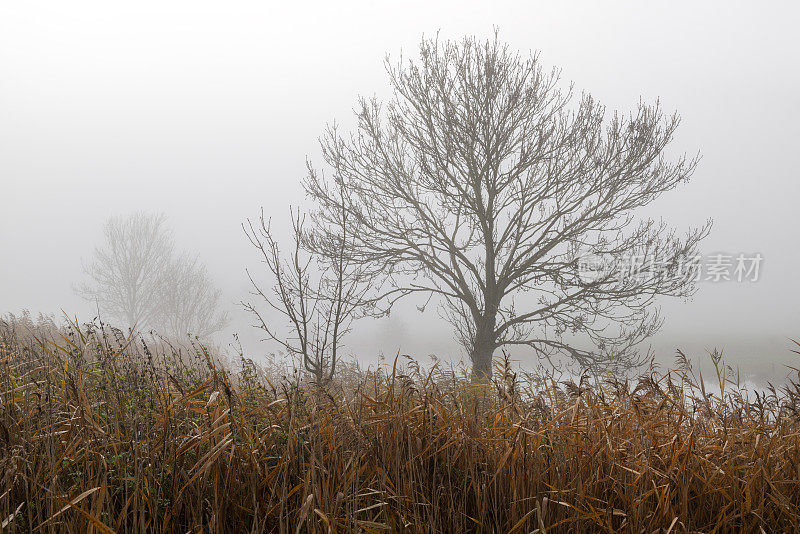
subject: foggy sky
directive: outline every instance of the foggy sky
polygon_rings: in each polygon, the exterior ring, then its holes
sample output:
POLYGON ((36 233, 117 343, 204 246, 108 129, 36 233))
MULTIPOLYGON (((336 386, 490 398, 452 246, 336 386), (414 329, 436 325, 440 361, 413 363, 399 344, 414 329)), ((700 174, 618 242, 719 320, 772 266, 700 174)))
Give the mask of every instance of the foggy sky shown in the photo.
MULTIPOLYGON (((349 129, 358 95, 387 96, 389 88, 383 65, 384 54, 413 56, 422 34, 458 39, 467 33, 487 37, 497 25, 502 39, 519 51, 540 50, 543 64, 563 68, 563 76, 613 110, 631 111, 640 99, 680 112, 683 120, 672 149, 704 155, 692 182, 666 194, 646 211, 682 231, 713 217, 714 227, 702 247, 703 252, 761 253, 765 260, 757 283, 702 283, 692 302, 662 301, 667 324, 651 343, 665 363, 679 346, 699 355, 707 348, 722 347, 733 363, 749 370, 792 361, 789 338, 800 338, 798 227, 800 223, 797 147, 800 140, 800 45, 796 36, 800 10, 796 3, 676 2, 658 4, 639 2, 391 2, 128 2, 0 2, 0 313, 28 310, 60 315, 62 309, 87 321, 95 311, 72 293, 71 284, 82 279, 81 258, 89 258, 108 216, 139 210, 167 213, 178 246, 198 253, 218 282, 234 321, 222 341, 238 331, 252 355, 268 351, 236 302, 248 296, 245 268, 258 269, 256 253, 245 240, 240 224, 263 208, 279 226, 288 224, 288 204, 303 204, 301 185, 306 158, 320 162, 316 139, 331 120, 349 129)), ((347 345, 364 358, 382 352, 459 354, 447 325, 431 311, 422 317, 408 304, 386 321, 358 323, 347 345)))

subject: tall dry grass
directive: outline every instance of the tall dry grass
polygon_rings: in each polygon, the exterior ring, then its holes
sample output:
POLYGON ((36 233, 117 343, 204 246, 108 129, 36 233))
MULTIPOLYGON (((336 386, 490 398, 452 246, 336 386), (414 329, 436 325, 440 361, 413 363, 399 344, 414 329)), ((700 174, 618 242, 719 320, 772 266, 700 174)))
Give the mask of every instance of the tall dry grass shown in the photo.
POLYGON ((447 371, 422 372, 413 365, 376 372, 353 372, 324 390, 293 380, 275 380, 248 361, 235 373, 223 368, 199 347, 187 354, 164 347, 155 352, 139 340, 116 339, 103 327, 44 328, 7 321, 0 323, 0 357, 2 404, 0 415, 0 518, 4 532, 594 532, 797 531, 800 527, 800 387, 791 381, 783 390, 754 395, 732 387, 720 373, 721 393, 710 394, 684 359, 673 372, 650 372, 637 381, 603 380, 559 383, 546 377, 520 377, 501 365, 492 384, 476 386, 447 371))

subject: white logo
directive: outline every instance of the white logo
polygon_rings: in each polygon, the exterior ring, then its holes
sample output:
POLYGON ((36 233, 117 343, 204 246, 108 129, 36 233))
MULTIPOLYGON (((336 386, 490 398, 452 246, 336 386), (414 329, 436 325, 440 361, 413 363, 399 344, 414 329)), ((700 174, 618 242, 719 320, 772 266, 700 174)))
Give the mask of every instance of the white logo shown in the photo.
POLYGON ((588 253, 577 258, 578 266, 578 277, 585 283, 590 283, 598 281, 608 275, 612 270, 612 263, 609 258, 605 258, 597 254, 592 253, 588 253))

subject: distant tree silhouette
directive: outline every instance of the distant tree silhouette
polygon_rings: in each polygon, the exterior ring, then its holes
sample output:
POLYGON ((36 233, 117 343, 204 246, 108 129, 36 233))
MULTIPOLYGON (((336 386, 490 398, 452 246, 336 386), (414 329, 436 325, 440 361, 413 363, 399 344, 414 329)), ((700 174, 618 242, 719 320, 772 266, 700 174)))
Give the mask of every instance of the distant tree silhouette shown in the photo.
POLYGON ((221 292, 216 288, 206 268, 197 258, 184 254, 172 260, 164 276, 162 289, 156 322, 174 337, 179 338, 188 334, 205 339, 226 327, 229 322, 227 313, 220 311, 221 292))
POLYGON ((75 287, 75 291, 84 298, 97 303, 101 311, 128 328, 136 327, 140 330, 151 328, 161 333, 179 337, 189 333, 202 337, 207 337, 223 328, 227 323, 227 315, 219 311, 220 292, 215 289, 205 268, 197 259, 184 254, 177 256, 165 215, 137 212, 125 217, 112 217, 105 223, 103 244, 95 248, 92 260, 84 263, 84 273, 90 280, 75 287))

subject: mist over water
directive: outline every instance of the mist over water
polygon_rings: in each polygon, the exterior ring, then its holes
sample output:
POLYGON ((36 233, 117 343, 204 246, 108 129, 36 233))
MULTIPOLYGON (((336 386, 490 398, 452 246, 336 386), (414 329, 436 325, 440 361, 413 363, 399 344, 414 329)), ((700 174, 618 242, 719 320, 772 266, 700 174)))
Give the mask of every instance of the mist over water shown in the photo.
MULTIPOLYGON (((250 298, 246 268, 259 273, 258 259, 240 225, 264 210, 280 236, 289 236, 289 205, 308 207, 301 185, 307 159, 321 163, 317 140, 328 122, 337 121, 345 131, 354 125, 352 110, 359 95, 386 97, 390 89, 383 65, 384 54, 414 56, 421 36, 440 32, 441 38, 488 37, 499 26, 501 38, 518 51, 540 50, 543 64, 562 69, 562 77, 610 108, 628 112, 642 99, 679 112, 683 119, 671 151, 703 154, 692 181, 662 196, 641 215, 662 218, 681 233, 711 217, 715 225, 702 246, 703 254, 762 254, 763 261, 757 282, 703 281, 691 301, 663 300, 664 328, 648 342, 661 363, 670 365, 677 347, 700 360, 713 348, 723 349, 726 361, 754 381, 783 376, 786 364, 797 365, 790 339, 800 338, 798 210, 800 191, 796 162, 800 47, 795 36, 800 8, 792 4, 769 10, 745 3, 645 5, 633 2, 603 5, 586 2, 563 5, 459 3, 268 5, 244 2, 224 7, 204 2, 142 2, 126 7, 99 2, 45 4, 2 4, 0 14, 0 312, 66 313, 87 322, 97 314, 94 306, 76 296, 71 287, 83 279, 81 260, 90 258, 108 218, 140 210, 166 214, 178 247, 197 253, 222 292, 231 323, 215 340, 225 348, 237 332, 246 352, 255 357, 278 349, 266 344, 239 303, 250 298)), ((358 321, 344 344, 364 363, 405 353, 424 359, 430 354, 457 361, 465 355, 432 305, 421 315, 413 298, 397 307, 387 319, 358 321)), ((525 351, 514 350, 514 359, 527 363, 525 351)))

